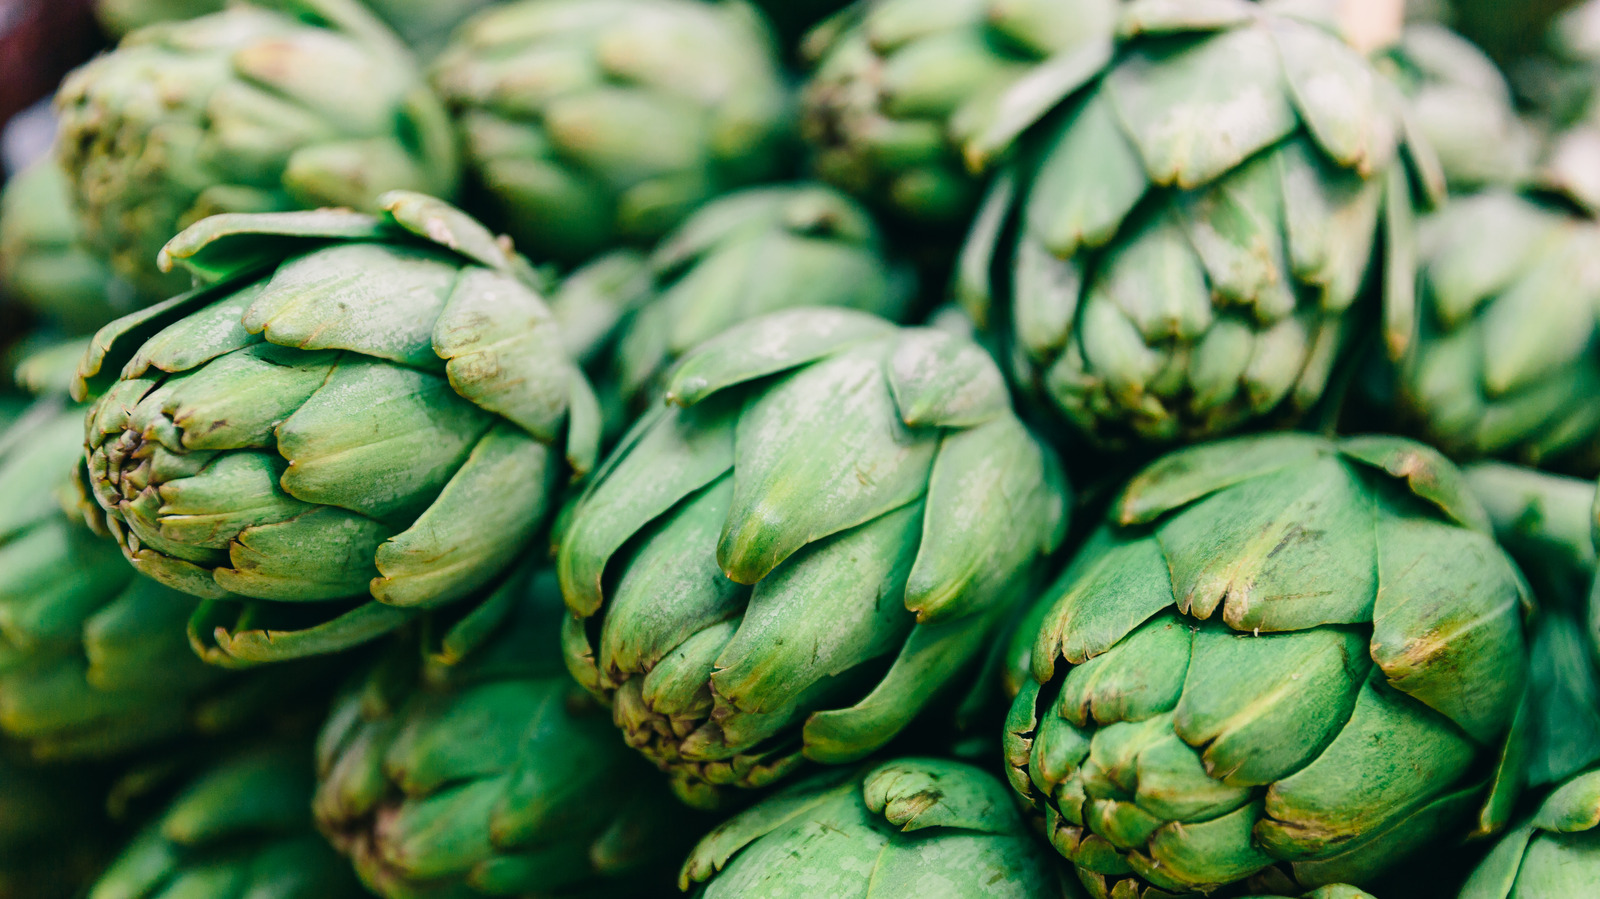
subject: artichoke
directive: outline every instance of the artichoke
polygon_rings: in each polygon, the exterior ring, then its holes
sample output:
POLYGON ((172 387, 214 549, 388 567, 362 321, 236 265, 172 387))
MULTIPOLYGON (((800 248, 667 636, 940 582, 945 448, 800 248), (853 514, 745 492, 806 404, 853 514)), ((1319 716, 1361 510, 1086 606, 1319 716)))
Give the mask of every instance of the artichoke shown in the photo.
POLYGON ((1039 559, 1060 544, 1066 513, 1065 489, 1055 460, 1014 416, 1000 371, 979 346, 941 331, 897 327, 863 311, 797 308, 737 325, 683 358, 666 384, 666 400, 630 431, 572 510, 557 560, 562 589, 572 613, 565 631, 567 663, 580 682, 610 703, 626 739, 670 774, 676 791, 693 806, 713 806, 725 788, 758 788, 794 770, 805 759, 826 763, 855 762, 885 744, 975 665, 1032 580, 1039 559))
MULTIPOLYGON (((1083 433, 1110 448, 1191 441, 1297 416, 1322 397, 1367 283, 1380 275, 1396 315, 1410 311, 1415 179, 1425 200, 1440 194, 1444 182, 1431 151, 1408 136, 1400 90, 1321 22, 1298 17, 1293 4, 1257 4, 1243 0, 1130 0, 1119 7, 1117 52, 1100 68, 1084 67, 1060 85, 1069 98, 1020 143, 1017 163, 1002 172, 980 211, 960 262, 959 294, 979 323, 1003 335, 1017 380, 1083 433)), ((991 145, 1010 138, 1001 128, 979 143, 991 145)))
POLYGON ((1009 678, 1017 692, 1006 727, 1005 756, 1011 782, 1095 898, 1190 896, 1249 881, 1312 888, 1342 881, 1365 889, 1379 873, 1425 844, 1455 834, 1492 832, 1503 824, 1518 786, 1520 733, 1512 726, 1527 686, 1526 588, 1458 471, 1431 449, 1393 437, 1326 438, 1287 434, 1217 442, 1170 453, 1135 477, 1114 505, 1111 515, 1040 602, 1012 647, 1009 678))
MULTIPOLYGON (((1600 468, 1600 412, 1590 400, 1600 386, 1600 204, 1581 215, 1577 206, 1552 200, 1549 193, 1530 193, 1499 186, 1457 199, 1421 222, 1418 240, 1421 261, 1415 327, 1397 358, 1398 402, 1411 427, 1451 455, 1464 458, 1492 456, 1592 473, 1600 468)), ((1579 142, 1561 144, 1567 156, 1546 169, 1545 181, 1571 196, 1582 194, 1582 180, 1600 172, 1600 142, 1586 148, 1579 142)))
POLYGON ((1600 771, 1591 771, 1566 782, 1545 799, 1529 820, 1509 832, 1475 870, 1461 892, 1458 899, 1540 899, 1592 895, 1600 877, 1600 771))
POLYGON ((319 784, 313 805, 320 828, 352 861, 367 887, 386 899, 448 899, 482 896, 641 896, 642 878, 675 864, 693 839, 699 822, 676 804, 662 779, 621 741, 604 710, 572 683, 560 658, 559 623, 565 610, 552 572, 511 581, 498 598, 503 617, 455 628, 417 676, 405 665, 382 667, 337 702, 318 745, 319 784), (487 643, 467 651, 469 631, 494 628, 487 643))
POLYGON ((199 601, 139 575, 123 560, 114 541, 91 533, 83 520, 70 518, 62 506, 95 510, 73 479, 82 462, 83 409, 53 398, 38 401, 23 418, 0 433, 0 732, 28 747, 36 758, 55 760, 116 756, 190 732, 213 733, 248 721, 268 697, 297 682, 249 680, 205 665, 191 652, 183 628, 199 601))
POLYGON ((88 899, 174 899, 183 895, 211 899, 358 899, 363 895, 347 865, 314 831, 309 808, 313 776, 308 750, 294 742, 234 752, 203 769, 128 845, 88 892, 88 899))
POLYGON ((1432 69, 1446 75, 1429 88, 1425 77, 1410 103, 1419 127, 1437 148, 1452 185, 1469 189, 1421 221, 1418 229, 1419 279, 1412 309, 1394 319, 1405 324, 1391 335, 1395 402, 1403 425, 1459 459, 1494 456, 1588 472, 1600 469, 1600 418, 1583 398, 1600 387, 1596 327, 1600 304, 1600 132, 1580 128, 1557 135, 1541 150, 1515 121, 1507 92, 1485 59, 1446 33, 1413 28, 1405 49, 1412 63, 1433 58, 1432 69), (1431 34, 1432 50, 1413 38, 1431 34))
POLYGON ((981 192, 980 180, 967 166, 979 167, 991 152, 979 153, 973 141, 1012 105, 1007 91, 1050 59, 1072 61, 1077 50, 1085 64, 1096 65, 1111 34, 1121 0, 865 0, 807 35, 804 50, 816 68, 802 91, 803 133, 816 150, 815 167, 824 178, 915 221, 935 225, 958 225, 967 219, 981 192))
POLYGON ((417 614, 487 589, 518 560, 549 516, 568 471, 586 471, 598 449, 598 408, 591 389, 570 358, 526 265, 472 219, 435 199, 398 191, 384 198, 381 217, 340 210, 213 217, 186 230, 163 249, 163 264, 183 263, 205 286, 102 328, 82 364, 77 390, 103 395, 89 416, 88 480, 124 553, 142 573, 205 600, 190 621, 190 638, 209 661, 241 665, 333 651, 388 633, 417 614))
POLYGON ((614 355, 617 385, 629 404, 638 407, 659 384, 667 369, 689 350, 740 322, 771 312, 803 306, 837 306, 859 309, 899 320, 906 314, 915 284, 914 274, 906 267, 889 262, 882 234, 868 213, 847 196, 820 184, 803 183, 744 189, 712 201, 691 216, 645 258, 626 250, 608 255, 575 273, 569 281, 614 284, 609 301, 588 306, 637 311, 625 316, 614 355), (616 277, 628 265, 636 277, 616 277))
POLYGON ((502 226, 525 250, 541 258, 578 262, 618 242, 639 243, 657 239, 701 203, 734 187, 768 179, 779 172, 787 154, 788 96, 777 65, 772 39, 758 13, 739 1, 703 3, 687 0, 524 0, 486 11, 465 22, 434 66, 435 83, 453 112, 470 168, 502 226))
POLYGON ((86 334, 140 304, 130 284, 114 276, 105 263, 84 245, 65 176, 51 159, 37 161, 11 179, 0 194, 0 290, 28 305, 38 316, 65 333, 86 334))
POLYGON ((270 212, 329 205, 372 209, 382 191, 405 188, 446 197, 455 191, 459 166, 447 115, 399 41, 354 0, 273 0, 273 7, 241 5, 202 18, 154 25, 129 35, 117 48, 69 74, 57 95, 59 161, 69 174, 86 241, 142 290, 161 294, 167 286, 154 270, 158 251, 170 236, 209 215, 230 212, 270 212))
MULTIPOLYGON (((96 779, 82 771, 42 771, 17 765, 0 757, 0 899, 64 899, 78 894, 100 864, 105 825, 95 794, 96 779)), ((0 744, 0 756, 6 748, 0 744)))
POLYGON ((1528 576, 1539 606, 1530 637, 1530 678, 1526 778, 1531 785, 1546 786, 1600 763, 1600 646, 1594 641, 1600 629, 1600 609, 1590 597, 1596 571, 1596 551, 1591 531, 1596 522, 1596 483, 1495 463, 1481 463, 1465 468, 1468 484, 1487 509, 1497 538, 1528 576))
POLYGON ((1051 859, 1047 848, 1036 843, 1000 781, 980 769, 957 762, 927 758, 906 758, 866 767, 830 770, 793 785, 725 822, 700 842, 683 867, 679 886, 703 882, 693 895, 698 899, 776 899, 812 897, 878 896, 947 899, 1076 897, 1051 859))

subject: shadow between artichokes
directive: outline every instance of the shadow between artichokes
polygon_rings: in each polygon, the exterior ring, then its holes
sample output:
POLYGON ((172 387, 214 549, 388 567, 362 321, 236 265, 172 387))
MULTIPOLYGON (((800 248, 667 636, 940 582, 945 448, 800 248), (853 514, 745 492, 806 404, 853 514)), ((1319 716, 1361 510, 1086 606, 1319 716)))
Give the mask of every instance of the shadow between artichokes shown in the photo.
POLYGON ((213 217, 185 231, 163 249, 163 265, 182 264, 205 286, 102 328, 81 366, 76 391, 101 395, 88 420, 88 476, 112 532, 136 569, 205 600, 190 622, 190 638, 208 662, 239 665, 331 652, 390 632, 423 610, 468 598, 510 571, 546 522, 567 476, 588 470, 598 449, 598 409, 590 387, 569 357, 526 263, 474 221, 441 201, 401 191, 385 196, 381 217, 340 210, 213 217))
POLYGON ((0 899, 64 899, 75 896, 105 862, 109 831, 101 801, 105 778, 92 771, 73 769, 40 770, 11 761, 11 747, 0 741, 0 835, 0 899))
POLYGON ((1521 775, 1521 710, 1528 684, 1524 621, 1531 607, 1520 573, 1491 537, 1486 517, 1457 470, 1431 449, 1394 437, 1361 437, 1336 440, 1297 434, 1221 441, 1171 453, 1134 478, 1098 532, 1039 603, 1013 645, 1009 676, 1017 692, 1006 727, 1005 754, 1012 785, 1095 899, 1186 896, 1253 884, 1307 889, 1340 882, 1362 887, 1428 842, 1499 830, 1509 815, 1521 775))
POLYGON ((857 761, 881 746, 970 671, 1032 580, 1040 560, 1061 542, 1067 491, 1054 458, 1016 418, 998 368, 978 345, 937 330, 900 328, 867 313, 841 309, 797 309, 765 316, 730 329, 684 358, 667 382, 666 401, 634 427, 575 506, 561 544, 557 568, 572 617, 566 626, 566 660, 578 680, 610 704, 627 739, 670 774, 680 795, 692 805, 711 806, 725 787, 758 788, 794 770, 805 759, 826 763, 857 761))

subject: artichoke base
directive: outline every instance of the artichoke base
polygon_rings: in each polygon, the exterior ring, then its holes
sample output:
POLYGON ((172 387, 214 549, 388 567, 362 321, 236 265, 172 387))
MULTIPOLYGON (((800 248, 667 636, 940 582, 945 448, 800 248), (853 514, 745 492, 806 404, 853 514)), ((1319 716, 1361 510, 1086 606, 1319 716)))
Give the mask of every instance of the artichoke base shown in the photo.
POLYGON ((725 743, 721 726, 715 720, 716 715, 668 715, 652 708, 643 698, 638 679, 629 679, 608 696, 616 723, 628 745, 636 749, 668 777, 673 791, 683 803, 698 809, 711 810, 725 804, 728 788, 747 790, 764 788, 794 772, 806 761, 797 740, 736 750, 725 743), (709 753, 685 748, 686 744, 699 744, 710 748, 709 753))

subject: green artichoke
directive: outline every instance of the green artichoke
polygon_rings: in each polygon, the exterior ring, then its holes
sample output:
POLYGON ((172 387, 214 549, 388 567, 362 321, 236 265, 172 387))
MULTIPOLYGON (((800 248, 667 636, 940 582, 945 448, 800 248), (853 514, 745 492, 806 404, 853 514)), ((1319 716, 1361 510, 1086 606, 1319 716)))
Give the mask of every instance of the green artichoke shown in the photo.
MULTIPOLYGON (((1411 138, 1399 89, 1320 21, 1300 18, 1291 5, 1229 0, 1130 0, 1119 7, 1117 52, 1103 68, 1084 67, 1060 85, 1069 98, 1020 143, 1017 163, 1002 172, 975 222, 960 264, 959 294, 978 322, 1004 335, 1016 380, 1090 438, 1111 447, 1192 441, 1297 416, 1322 397, 1368 282, 1381 279, 1397 317, 1387 328, 1401 331, 1412 305, 1414 188, 1428 199, 1442 192, 1443 178, 1427 145, 1411 138)), ((1002 129, 979 142, 1002 143, 1011 133, 1002 129)))
POLYGON ((286 691, 287 683, 247 679, 204 665, 190 650, 183 628, 199 601, 141 576, 126 564, 113 540, 92 533, 83 520, 70 518, 63 507, 97 511, 73 478, 82 464, 83 408, 44 398, 0 434, 0 732, 28 747, 36 758, 55 760, 116 756, 191 732, 212 733, 243 723, 270 695, 286 691))
POLYGON ((1530 678, 1526 778, 1534 786, 1546 786, 1600 763, 1600 646, 1595 641, 1600 614, 1590 595, 1596 572, 1596 551, 1591 531, 1597 520, 1595 483, 1497 463, 1481 463, 1465 468, 1467 482, 1488 511, 1497 538, 1527 574, 1540 610, 1533 622, 1530 643, 1530 678))
POLYGON ((417 677, 406 665, 383 668, 337 702, 318 744, 319 785, 313 805, 320 828, 352 861, 368 888, 387 899, 452 899, 485 896, 640 896, 644 877, 664 874, 689 846, 700 823, 674 801, 663 780, 621 741, 604 710, 574 684, 562 665, 558 623, 565 615, 553 572, 513 580, 497 598, 504 613, 486 644, 469 652, 460 647, 487 616, 453 631, 417 677))
POLYGON ((1529 820, 1509 832, 1490 852, 1487 858, 1478 866, 1459 895, 1459 899, 1547 899, 1591 896, 1600 880, 1600 771, 1592 771, 1569 780, 1546 798, 1529 820))
POLYGON ((39 160, 12 178, 0 194, 0 290, 28 305, 40 318, 68 334, 86 334, 141 304, 131 285, 112 274, 107 265, 84 245, 65 176, 51 159, 39 160))
POLYGON ((41 771, 11 763, 0 756, 0 899, 63 899, 77 895, 103 861, 102 854, 106 824, 95 793, 96 779, 82 771, 41 771))
POLYGON ((698 899, 772 899, 867 896, 949 899, 1076 897, 1045 848, 1035 841, 1000 781, 984 771, 962 763, 932 758, 905 758, 868 767, 828 770, 782 791, 725 822, 703 840, 684 865, 679 885, 687 891, 694 882, 704 883, 692 894, 698 899))
MULTIPOLYGON (((1454 457, 1496 456, 1590 473, 1600 468, 1600 412, 1590 400, 1600 388, 1600 221, 1541 195, 1500 187, 1456 199, 1421 222, 1418 240, 1421 261, 1415 329, 1397 359, 1396 380, 1402 414, 1419 433, 1454 457)), ((1600 145, 1585 151, 1573 144, 1567 170, 1591 167, 1600 175, 1600 145)))
POLYGON ((972 668, 1031 582, 1039 559, 1060 544, 1066 515, 1066 492, 1055 459, 1014 416, 1000 371, 979 346, 937 330, 900 328, 862 311, 797 308, 737 325, 683 358, 666 384, 666 400, 630 431, 572 511, 557 561, 562 588, 572 612, 565 634, 568 665, 580 682, 610 703, 627 740, 669 773, 681 797, 696 807, 714 805, 724 787, 758 788, 794 770, 805 759, 826 763, 855 762, 885 744, 972 668))
POLYGON ((209 661, 241 665, 334 651, 390 632, 423 610, 468 597, 509 571, 550 516, 567 473, 587 471, 598 449, 598 409, 591 388, 562 348, 562 338, 524 263, 472 219, 433 198, 398 191, 385 197, 381 217, 340 210, 213 217, 185 231, 163 249, 164 265, 179 261, 207 285, 102 328, 81 366, 77 390, 101 395, 88 424, 88 478, 113 533, 135 567, 165 584, 206 599, 190 622, 190 639, 209 661))
POLYGON ((978 153, 973 141, 1014 103, 1007 91, 1052 58, 1096 66, 1103 58, 1122 0, 864 0, 807 35, 803 50, 816 68, 803 89, 803 133, 816 150, 815 167, 824 178, 916 222, 955 226, 967 221, 982 189, 974 171, 991 152, 978 153))
POLYGON ((916 282, 912 270, 888 261, 884 237, 867 211, 845 195, 817 183, 748 188, 709 202, 663 240, 647 258, 626 250, 610 254, 571 276, 578 282, 617 284, 611 300, 588 306, 637 311, 625 316, 613 357, 617 384, 628 404, 637 408, 659 385, 666 371, 688 351, 740 322, 771 312, 803 306, 837 306, 864 310, 897 320, 906 314, 916 282), (638 276, 628 279, 600 274, 630 264, 638 276))
POLYGON ((503 227, 525 250, 545 260, 580 261, 615 244, 648 242, 660 237, 703 202, 734 187, 767 179, 780 172, 787 154, 789 99, 778 68, 772 39, 758 13, 738 0, 706 4, 689 0, 524 0, 482 12, 463 25, 433 68, 437 87, 452 109, 471 170, 503 227))
POLYGON ((354 0, 271 0, 272 6, 239 5, 203 18, 154 25, 129 35, 117 48, 68 75, 57 95, 60 163, 70 176, 87 243, 144 291, 167 294, 154 262, 163 243, 180 230, 214 213, 279 211, 328 205, 372 209, 382 191, 405 188, 448 197, 457 187, 458 162, 447 114, 423 81, 414 61, 388 30, 354 0))
POLYGON ((237 751, 202 770, 129 844, 89 891, 87 899, 176 899, 180 897, 228 899, 359 899, 363 894, 346 864, 316 833, 310 814, 313 774, 308 749, 293 743, 237 751))
POLYGON ((1394 437, 1340 439, 1288 434, 1217 442, 1171 453, 1134 478, 1100 529, 1041 601, 1013 645, 1009 676, 1018 692, 1006 725, 1005 756, 1011 781, 1094 898, 1187 896, 1249 881, 1314 887, 1341 882, 1366 888, 1379 873, 1435 839, 1499 829, 1509 812, 1519 779, 1520 732, 1511 726, 1527 689, 1526 589, 1514 564, 1493 541, 1485 516, 1457 470, 1431 449, 1394 437))

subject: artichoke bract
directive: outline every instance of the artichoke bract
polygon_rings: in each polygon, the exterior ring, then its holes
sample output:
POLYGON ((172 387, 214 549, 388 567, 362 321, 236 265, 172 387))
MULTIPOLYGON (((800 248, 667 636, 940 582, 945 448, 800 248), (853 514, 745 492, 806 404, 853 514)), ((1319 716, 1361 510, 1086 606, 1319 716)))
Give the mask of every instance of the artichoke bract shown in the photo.
POLYGON ((83 408, 66 404, 63 397, 41 399, 19 420, 0 433, 0 732, 28 748, 35 757, 55 761, 116 756, 184 734, 215 732, 236 724, 265 699, 261 691, 278 692, 287 686, 241 680, 239 676, 204 665, 191 651, 183 630, 199 601, 144 577, 127 565, 113 540, 92 533, 81 513, 97 519, 98 511, 73 479, 82 462, 83 408), (63 505, 78 511, 76 521, 63 505))
POLYGON ((548 518, 567 476, 588 470, 598 449, 599 421, 593 390, 570 359, 527 265, 479 224, 439 200, 399 191, 384 198, 381 217, 340 210, 213 217, 179 234, 163 251, 166 263, 180 262, 206 285, 101 329, 82 364, 76 390, 103 395, 88 421, 88 477, 113 533, 136 568, 161 582, 205 599, 189 625, 198 652, 220 664, 244 664, 335 651, 391 631, 424 610, 469 597, 511 569, 548 518))
POLYGON ((486 11, 465 22, 434 66, 434 81, 453 113, 470 170, 498 218, 492 221, 536 257, 578 262, 619 242, 640 243, 657 239, 700 204, 731 188, 772 178, 787 158, 789 98, 777 64, 773 40, 759 14, 738 0, 710 3, 687 0, 524 0, 486 11))
POLYGON ((391 189, 412 189, 448 198, 456 189, 460 165, 447 115, 406 49, 355 0, 265 0, 192 20, 161 23, 130 34, 113 50, 68 75, 57 95, 59 161, 70 178, 86 241, 141 290, 161 291, 155 260, 164 242, 184 228, 212 214, 281 211, 322 206, 347 206, 372 211, 380 194, 391 189))
POLYGON ((112 273, 106 263, 84 245, 65 176, 51 159, 37 161, 8 181, 0 195, 0 291, 28 305, 44 322, 68 334, 87 334, 141 304, 132 286, 112 273))
POLYGON ((1532 899, 1591 895, 1600 879, 1600 771, 1592 771, 1567 781, 1546 798, 1529 820, 1507 833, 1475 870, 1459 894, 1459 899, 1532 899))
POLYGON ((1396 83, 1404 96, 1411 122, 1435 153, 1451 190, 1512 182, 1531 174, 1537 149, 1535 137, 1518 118, 1509 86, 1491 59, 1468 41, 1443 26, 1425 23, 1409 24, 1396 45, 1374 59, 1378 69, 1396 83))
POLYGON ((497 598, 498 613, 454 628, 417 672, 415 652, 400 665, 389 659, 337 702, 317 745, 319 783, 313 806, 320 828, 353 862, 366 887, 387 899, 499 896, 656 896, 650 888, 666 881, 702 825, 674 800, 663 778, 623 743, 602 707, 573 683, 561 660, 560 622, 565 612, 553 572, 521 573, 497 598), (470 632, 490 630, 486 639, 470 632))
POLYGON ((88 892, 87 899, 163 899, 182 895, 213 899, 359 899, 364 895, 346 863, 316 832, 309 813, 313 779, 309 750, 295 742, 236 751, 207 766, 134 838, 88 892))
POLYGON ((1013 645, 1009 675, 1017 692, 1006 727, 1005 755, 1011 782, 1094 898, 1184 896, 1242 883, 1368 886, 1379 873, 1432 840, 1497 830, 1508 816, 1520 777, 1521 731, 1513 726, 1527 686, 1526 588, 1514 564, 1497 545, 1461 474, 1432 449, 1399 438, 1280 435, 1217 442, 1168 454, 1132 480, 1101 528, 1039 603, 1013 645))
MULTIPOLYGON (((1414 277, 1413 219, 1416 205, 1443 193, 1437 158, 1409 133, 1400 90, 1325 24, 1279 5, 1233 0, 1133 0, 1119 5, 1116 48, 1102 47, 1103 66, 1082 68, 1056 85, 1067 99, 1020 141, 1015 163, 1000 172, 976 219, 960 263, 957 292, 977 322, 1003 336, 1018 384, 1087 436, 1109 447, 1189 442, 1296 417, 1322 397, 1370 282, 1380 279, 1395 311, 1408 314, 1414 277)), ((1004 128, 979 142, 992 144, 1012 139, 1004 128)))
POLYGON ((996 148, 979 152, 973 142, 999 118, 1010 114, 1008 90, 1052 59, 1059 65, 1095 65, 1113 31, 1119 0, 862 0, 849 12, 832 18, 807 36, 804 48, 816 67, 802 91, 803 132, 816 151, 815 167, 824 178, 915 221, 938 225, 963 224, 978 201, 982 186, 977 174, 996 148))
MULTIPOLYGON (((615 377, 624 398, 635 407, 657 389, 664 374, 682 355, 740 322, 787 308, 833 306, 860 309, 898 321, 908 312, 916 277, 908 267, 890 261, 882 232, 865 209, 846 196, 824 185, 803 183, 744 189, 709 202, 669 235, 646 258, 623 250, 604 257, 586 268, 612 270, 629 258, 639 277, 619 280, 625 295, 603 305, 622 310, 635 306, 637 310, 623 319, 614 354, 615 377)), ((582 268, 571 277, 586 278, 582 268)))
POLYGON ((702 841, 684 865, 679 886, 704 882, 693 894, 698 899, 775 899, 880 895, 932 899, 1038 899, 1075 897, 1048 852, 1028 830, 1002 782, 977 767, 942 759, 904 758, 869 767, 828 771, 785 789, 723 823, 702 841))
POLYGON ((1066 516, 1066 490, 1056 461, 1015 416, 998 367, 978 345, 933 329, 904 329, 864 312, 798 308, 735 326, 683 358, 666 384, 666 404, 645 415, 611 456, 571 513, 557 560, 570 618, 566 630, 567 662, 578 680, 610 703, 627 740, 669 773, 680 796, 693 805, 713 805, 725 787, 758 788, 792 771, 806 759, 826 763, 857 761, 887 742, 973 669, 998 628, 1027 590, 1041 557, 1060 544, 1066 516))
POLYGON ((1529 785, 1546 786, 1600 763, 1600 644, 1595 643, 1600 623, 1600 594, 1590 595, 1596 572, 1596 551, 1592 531, 1600 520, 1595 504, 1596 482, 1550 474, 1490 461, 1465 468, 1468 484, 1487 510, 1497 538, 1527 575, 1539 607, 1530 636, 1530 686, 1525 774, 1529 785))

